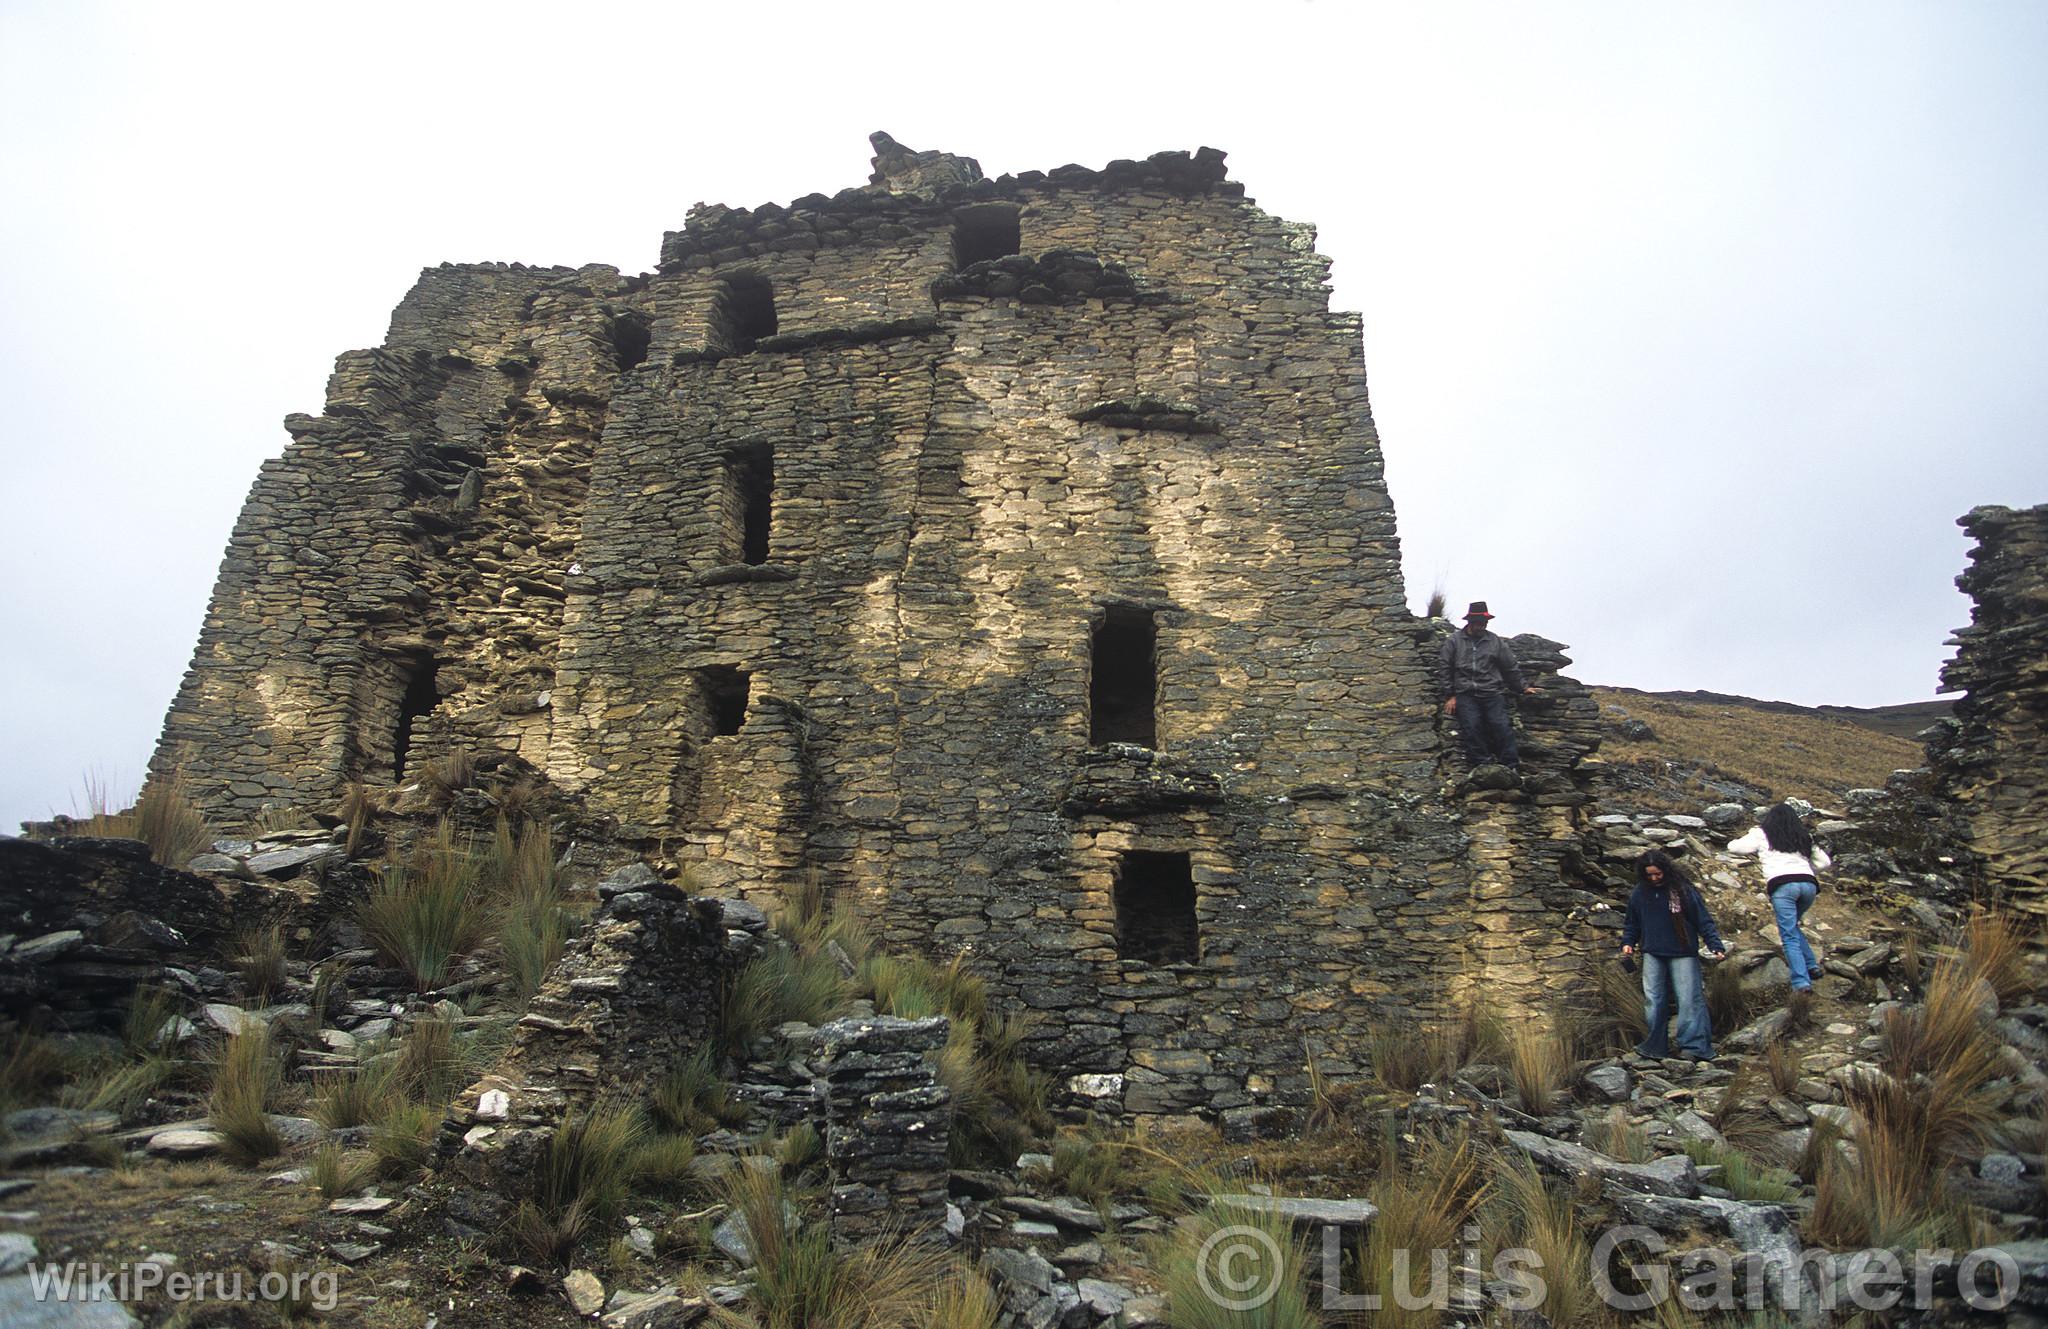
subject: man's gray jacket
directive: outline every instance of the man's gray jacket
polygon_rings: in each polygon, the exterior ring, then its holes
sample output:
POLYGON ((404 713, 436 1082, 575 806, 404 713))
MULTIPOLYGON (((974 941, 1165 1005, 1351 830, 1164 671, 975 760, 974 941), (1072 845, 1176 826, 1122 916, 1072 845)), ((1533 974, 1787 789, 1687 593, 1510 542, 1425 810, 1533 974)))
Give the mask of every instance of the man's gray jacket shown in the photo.
POLYGON ((1442 646, 1439 656, 1438 684, 1443 698, 1464 694, 1495 695, 1524 692, 1525 685, 1517 662, 1507 642, 1488 630, 1476 637, 1461 629, 1452 633, 1442 646))

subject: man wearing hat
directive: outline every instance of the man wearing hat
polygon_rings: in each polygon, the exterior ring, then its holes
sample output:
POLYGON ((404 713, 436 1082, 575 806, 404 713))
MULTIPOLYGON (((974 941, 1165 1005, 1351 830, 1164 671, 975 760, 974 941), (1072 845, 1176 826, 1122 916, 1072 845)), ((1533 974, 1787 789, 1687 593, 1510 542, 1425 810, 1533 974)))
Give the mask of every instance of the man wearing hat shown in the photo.
POLYGON ((1440 651, 1440 688, 1445 698, 1444 710, 1457 721, 1464 756, 1473 767, 1495 762, 1511 769, 1519 769, 1519 754, 1507 704, 1508 693, 1532 694, 1537 690, 1526 685, 1508 642, 1489 631, 1488 624, 1493 617, 1483 600, 1469 605, 1463 630, 1450 634, 1440 651))

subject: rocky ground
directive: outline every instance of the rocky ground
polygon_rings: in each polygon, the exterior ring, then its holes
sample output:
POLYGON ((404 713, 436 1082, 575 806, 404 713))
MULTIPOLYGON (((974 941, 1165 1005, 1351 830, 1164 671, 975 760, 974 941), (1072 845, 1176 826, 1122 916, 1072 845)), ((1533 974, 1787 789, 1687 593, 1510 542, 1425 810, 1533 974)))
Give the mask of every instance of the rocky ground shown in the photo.
MULTIPOLYGON (((2048 1017, 2039 947, 1970 899, 1912 774, 1809 812, 1839 862, 1809 920, 1825 969, 1809 1008, 1792 1008, 1774 929, 1752 871, 1719 852, 1769 790, 1740 785, 1680 812, 1689 777, 1611 791, 1593 825, 1593 849, 1616 888, 1589 916, 1619 930, 1628 864, 1657 845, 1694 871, 1733 949, 1710 982, 1720 1055, 1712 1065, 1638 1058, 1634 979, 1596 970, 1551 1026, 1506 1028, 1479 1008, 1455 1031, 1389 1030, 1371 1080, 1325 1085, 1295 1109, 1153 1128, 1087 1120, 1082 1098, 1013 1059, 1018 1036, 955 970, 873 956, 859 931, 814 913, 771 921, 737 900, 701 912, 662 865, 627 864, 567 807, 520 809, 557 832, 546 853, 574 939, 539 991, 510 974, 511 934, 475 939, 428 980, 364 935, 360 910, 379 855, 424 852, 431 812, 484 839, 506 790, 455 790, 438 809, 328 817, 333 824, 219 839, 184 873, 161 868, 133 841, 0 841, 15 931, 0 941, 0 995, 36 1020, 9 1033, 0 1188, 0 1325, 448 1325, 598 1322, 611 1329, 694 1323, 1090 1326, 1359 1320, 1361 1312, 1309 1297, 1378 1286, 1393 1246, 1457 1248, 1440 1308, 1398 1323, 1618 1323, 1627 1316, 1566 1297, 1526 1311, 1493 1257, 1507 1247, 1582 1258, 1605 1226, 1627 1221, 1674 1247, 1791 1262, 1819 1251, 1947 1249, 1918 1259, 1932 1302, 1901 1322, 1967 1320, 1954 1252, 1997 1247, 2022 1278, 2021 1299, 1983 1322, 2035 1323, 2048 1296, 2042 1132, 2048 1017), (657 1030, 587 1026, 586 1012, 675 996, 633 992, 632 946, 658 919, 711 921, 697 969, 763 974, 749 1019, 717 1013, 719 1057, 679 1092, 657 1030), (544 1192, 554 1139, 607 1110, 605 1077, 577 1060, 636 1068, 619 1193, 586 1209, 525 1213, 520 1197, 544 1192), (936 1232, 883 1258, 803 1247, 806 1232, 848 1232, 856 1174, 881 1205, 922 1130, 950 1132, 927 1197, 936 1232), (1287 1294, 1240 1313, 1195 1307, 1219 1233, 1273 1233, 1288 1250, 1287 1294), (811 1123, 849 1067, 867 1075, 867 1163, 822 1144, 811 1123), (99 1300, 38 1300, 33 1271, 80 1260, 142 1280, 99 1300), (194 1301, 170 1292, 176 1274, 242 1274, 247 1289, 298 1287, 286 1300, 194 1301), (222 1089, 237 1050, 260 1046, 277 1075, 251 1108, 222 1089), (819 1300, 790 1300, 795 1268, 828 1269, 819 1300)), ((1667 1304, 1660 1323, 1718 1322, 1667 1304)))

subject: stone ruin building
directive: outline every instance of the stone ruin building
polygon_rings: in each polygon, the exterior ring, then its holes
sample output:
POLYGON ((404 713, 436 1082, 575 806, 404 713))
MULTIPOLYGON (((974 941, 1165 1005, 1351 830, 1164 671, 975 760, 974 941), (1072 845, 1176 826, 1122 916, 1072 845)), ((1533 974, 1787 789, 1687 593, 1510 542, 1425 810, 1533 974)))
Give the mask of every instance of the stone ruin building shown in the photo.
POLYGON ((1983 886, 2036 913, 2048 913, 2048 737, 2048 504, 2020 510, 1996 506, 1976 507, 1958 522, 1978 543, 1956 584, 1974 599, 1973 623, 1955 634, 1956 656, 1942 671, 1944 689, 1961 692, 1953 724, 1937 730, 1929 752, 1942 795, 1954 804, 1966 847, 1983 886))
POLYGON ((704 888, 765 901, 807 872, 867 909, 888 942, 968 955, 997 997, 1037 1012, 1034 1059, 1075 1072, 1104 1105, 1135 1113, 1225 1109, 1300 1095, 1311 1056, 1329 1073, 1357 1071, 1367 1035, 1482 988, 1506 1003, 1536 1003, 1600 938, 1579 833, 1598 715, 1554 642, 1515 639, 1533 683, 1522 790, 1459 791, 1430 673, 1443 627, 1408 612, 1355 314, 1334 312, 1312 229, 1262 213, 1211 150, 986 179, 972 158, 908 150, 879 133, 869 185, 750 210, 697 206, 649 274, 494 263, 429 268, 396 310, 385 345, 339 357, 323 414, 289 416, 290 447, 263 466, 233 533, 190 670, 171 708, 152 770, 180 768, 213 814, 332 806, 350 782, 393 785, 454 748, 517 755, 616 827, 618 843, 682 861, 704 888))

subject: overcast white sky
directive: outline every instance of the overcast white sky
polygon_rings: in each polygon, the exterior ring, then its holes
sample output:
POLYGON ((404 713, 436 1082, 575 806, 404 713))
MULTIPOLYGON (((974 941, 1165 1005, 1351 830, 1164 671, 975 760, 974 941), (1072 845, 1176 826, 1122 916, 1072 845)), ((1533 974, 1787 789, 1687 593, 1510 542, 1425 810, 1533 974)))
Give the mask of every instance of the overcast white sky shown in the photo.
POLYGON ((1968 547, 1952 521, 1974 504, 2048 501, 2048 5, 2033 3, 1402 4, 1246 3, 696 5, 0 3, 0 437, 9 503, 0 531, 0 826, 71 807, 89 769, 131 793, 190 654, 222 549, 260 460, 284 448, 283 415, 318 410, 334 355, 374 344, 420 268, 445 261, 603 262, 642 272, 694 200, 752 205, 865 182, 869 130, 977 157, 991 174, 1215 145, 1265 209, 1318 225, 1341 307, 1364 311, 1368 369, 1416 607, 1441 580, 1454 602, 1488 598, 1504 632, 1537 631, 1570 644, 1584 680, 1865 706, 1926 698, 1969 605, 1952 587, 1968 547))

